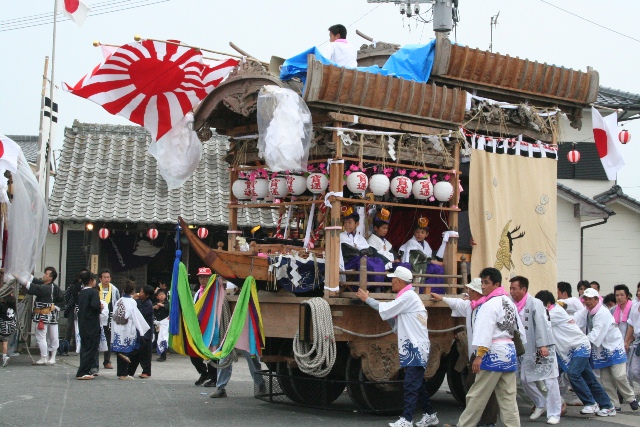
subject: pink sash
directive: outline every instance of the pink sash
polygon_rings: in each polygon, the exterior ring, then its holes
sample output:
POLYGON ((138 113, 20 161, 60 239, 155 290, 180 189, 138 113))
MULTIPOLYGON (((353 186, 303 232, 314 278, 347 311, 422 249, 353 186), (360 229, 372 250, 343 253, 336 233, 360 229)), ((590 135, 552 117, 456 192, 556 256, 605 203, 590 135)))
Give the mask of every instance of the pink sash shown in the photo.
POLYGON ((620 305, 616 305, 614 312, 614 319, 616 324, 618 324, 622 322, 627 322, 628 320, 632 304, 631 301, 627 301, 626 305, 623 312, 620 308, 620 305))

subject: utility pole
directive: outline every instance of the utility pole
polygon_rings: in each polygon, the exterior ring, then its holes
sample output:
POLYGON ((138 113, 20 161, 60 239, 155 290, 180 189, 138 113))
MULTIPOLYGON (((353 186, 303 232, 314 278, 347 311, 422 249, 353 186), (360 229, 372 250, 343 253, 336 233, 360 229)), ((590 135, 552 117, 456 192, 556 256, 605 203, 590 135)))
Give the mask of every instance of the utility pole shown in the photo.
POLYGON ((493 52, 492 47, 493 49, 493 27, 497 27, 498 19, 500 12, 500 10, 496 15, 492 16, 490 20, 490 44, 489 48, 490 52, 493 52))

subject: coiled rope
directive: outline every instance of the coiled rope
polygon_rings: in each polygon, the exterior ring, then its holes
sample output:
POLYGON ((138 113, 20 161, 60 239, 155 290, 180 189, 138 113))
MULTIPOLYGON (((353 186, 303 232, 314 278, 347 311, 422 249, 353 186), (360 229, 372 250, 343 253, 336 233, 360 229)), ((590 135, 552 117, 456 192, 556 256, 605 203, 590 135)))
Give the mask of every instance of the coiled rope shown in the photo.
POLYGON ((313 326, 313 338, 311 343, 305 342, 301 342, 299 338, 300 332, 298 329, 293 340, 293 350, 295 359, 300 370, 305 373, 317 377, 324 377, 329 374, 335 362, 336 356, 336 345, 331 310, 327 301, 320 297, 312 298, 301 303, 308 305, 311 311, 311 319, 313 326))

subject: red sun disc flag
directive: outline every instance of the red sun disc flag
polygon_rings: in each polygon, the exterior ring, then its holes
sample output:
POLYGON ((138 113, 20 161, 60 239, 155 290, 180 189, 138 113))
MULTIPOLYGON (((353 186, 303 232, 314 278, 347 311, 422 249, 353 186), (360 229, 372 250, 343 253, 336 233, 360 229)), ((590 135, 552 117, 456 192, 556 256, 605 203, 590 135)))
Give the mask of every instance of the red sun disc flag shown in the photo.
POLYGON ((616 180, 617 173, 625 164, 618 147, 617 132, 617 115, 614 113, 603 118, 596 108, 592 107, 592 117, 594 138, 598 153, 606 173, 609 180, 616 180))
POLYGON ((8 170, 13 173, 17 173, 17 168, 18 158, 20 155, 21 149, 16 142, 2 134, 0 134, 0 169, 4 169, 8 170))
POLYGON ((100 105, 112 114, 118 114, 137 124, 144 126, 156 141, 162 137, 217 86, 233 69, 240 62, 234 58, 205 65, 202 61, 201 53, 193 48, 149 40, 121 46, 101 64, 83 78, 74 87, 64 83, 64 89, 76 95, 90 100, 100 105))
POLYGON ((63 13, 79 26, 82 26, 87 16, 90 9, 81 1, 77 0, 59 0, 57 4, 58 4, 58 13, 63 13))

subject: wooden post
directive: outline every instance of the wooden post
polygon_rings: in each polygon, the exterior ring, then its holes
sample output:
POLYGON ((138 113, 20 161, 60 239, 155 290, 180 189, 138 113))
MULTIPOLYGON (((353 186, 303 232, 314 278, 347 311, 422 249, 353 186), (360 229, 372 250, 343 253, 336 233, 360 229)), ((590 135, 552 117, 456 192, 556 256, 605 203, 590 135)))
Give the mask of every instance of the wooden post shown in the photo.
MULTIPOLYGON (((335 288, 339 286, 340 244, 340 229, 336 228, 341 226, 341 202, 335 199, 331 199, 331 210, 330 215, 329 230, 325 229, 325 248, 326 252, 325 275, 325 282, 327 287, 335 288)), ((343 192, 343 184, 344 164, 332 162, 329 169, 330 178, 329 181, 329 192, 343 192)), ((332 131, 332 141, 335 145, 336 149, 334 160, 342 160, 342 142, 336 131, 332 131)), ((334 122, 333 126, 339 129, 342 125, 341 122, 334 122)), ((330 297, 329 292, 325 289, 324 296, 326 298, 330 297)))
POLYGON ((360 260, 359 273, 360 271, 359 278, 359 288, 365 290, 367 289, 367 258, 366 256, 362 256, 360 260))
MULTIPOLYGON (((238 211, 235 207, 231 207, 228 209, 229 215, 229 231, 237 231, 237 219, 238 211)), ((237 233, 228 233, 227 251, 234 251, 236 246, 236 241, 237 233)), ((230 172, 230 185, 229 189, 231 190, 235 181, 238 179, 238 173, 234 168, 230 172)), ((235 204, 239 202, 234 195, 232 191, 230 191, 229 194, 231 204, 235 204)))
MULTIPOLYGON (((457 275, 457 256, 458 238, 450 238, 446 247, 444 259, 444 269, 446 275, 457 275)), ((448 207, 457 206, 460 193, 459 191, 460 173, 459 167, 460 155, 460 146, 457 141, 454 146, 454 154, 453 152, 454 161, 453 166, 456 172, 453 176, 452 184, 454 188, 454 192, 448 207)), ((458 212, 453 210, 449 211, 449 230, 458 231, 458 212)), ((452 293, 456 290, 452 288, 447 288, 445 293, 452 293)), ((456 280, 450 278, 446 280, 450 284, 454 284, 456 280)))

